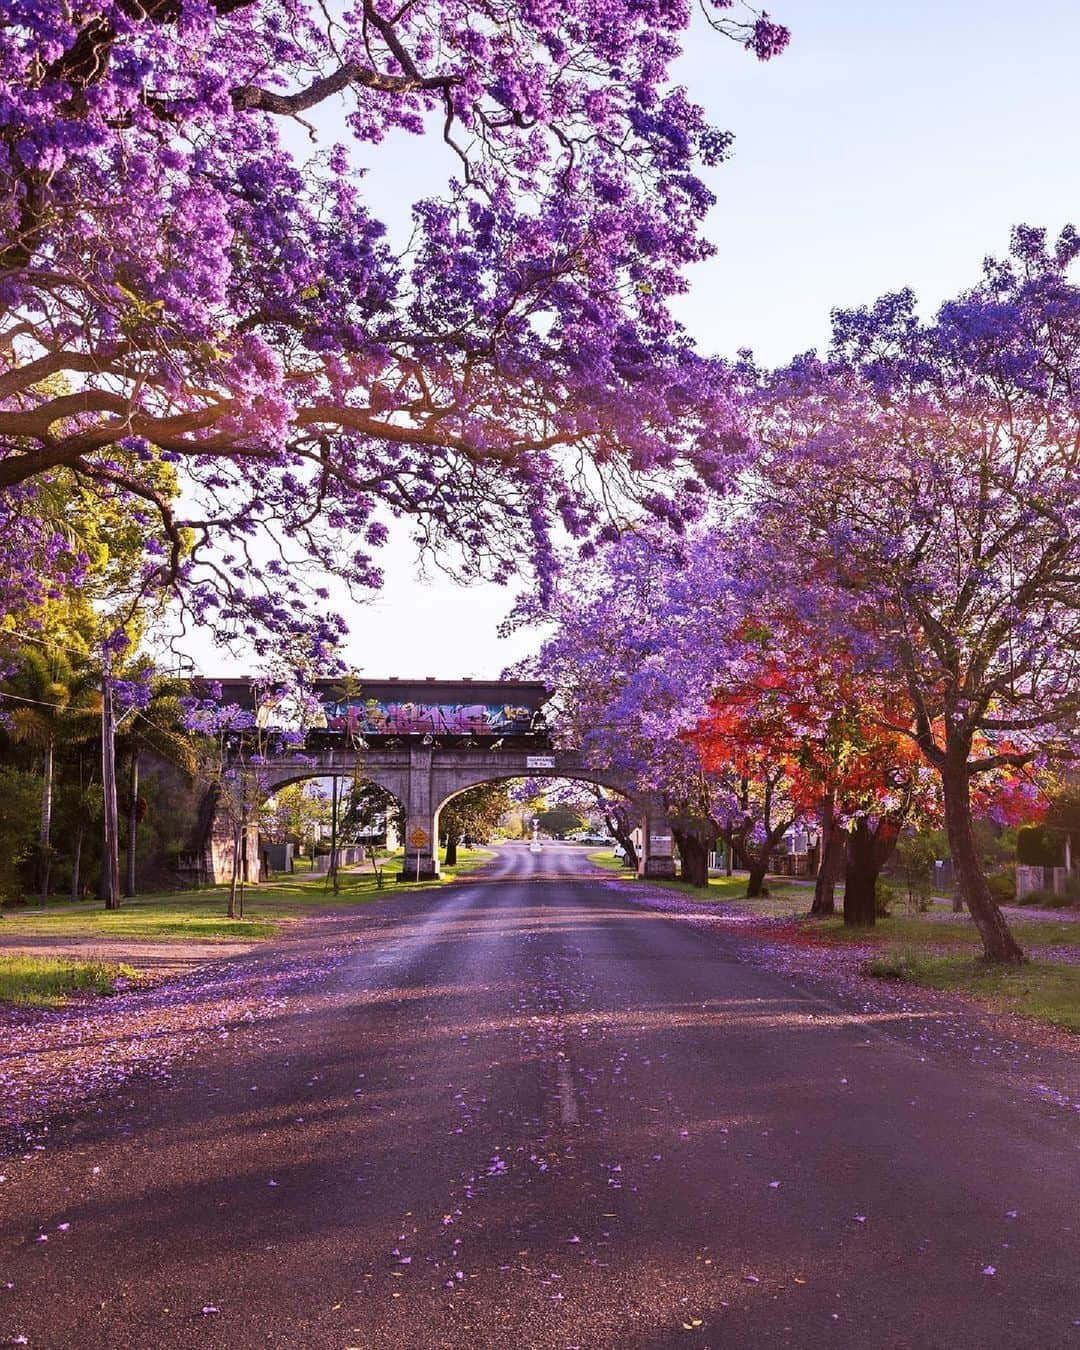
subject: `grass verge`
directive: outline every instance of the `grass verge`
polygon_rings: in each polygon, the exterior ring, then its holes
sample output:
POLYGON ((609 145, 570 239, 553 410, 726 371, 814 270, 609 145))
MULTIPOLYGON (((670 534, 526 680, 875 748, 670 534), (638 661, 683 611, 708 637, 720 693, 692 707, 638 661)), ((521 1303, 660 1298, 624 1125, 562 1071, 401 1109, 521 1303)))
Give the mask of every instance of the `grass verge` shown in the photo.
POLYGON ((118 979, 136 979, 136 972, 127 966, 96 961, 74 961, 58 958, 20 955, 0 957, 0 1001, 39 1007, 61 1007, 72 993, 86 992, 99 995, 112 993, 118 979))
POLYGON ((936 953, 900 948, 876 955, 863 963, 863 973, 936 989, 961 992, 975 997, 992 1010, 1013 1013, 1047 1022, 1075 1033, 1080 1033, 1080 966, 1031 961, 1019 967, 992 967, 982 965, 961 953, 936 953))
POLYGON ((244 889, 244 919, 230 920, 226 914, 228 886, 219 886, 184 892, 147 895, 125 899, 119 911, 104 911, 99 902, 61 903, 25 910, 6 911, 0 921, 0 943, 28 938, 85 940, 182 941, 260 940, 271 936, 283 925, 321 909, 348 907, 403 892, 436 888, 475 869, 493 855, 484 849, 459 850, 457 865, 443 868, 442 879, 424 882, 396 882, 402 864, 399 856, 380 861, 383 887, 371 870, 341 872, 337 895, 324 875, 285 876, 244 889))
MULTIPOLYGON (((813 931, 839 939, 901 943, 914 947, 947 950, 961 948, 979 949, 982 942, 973 922, 966 916, 944 918, 916 915, 895 915, 885 919, 881 919, 870 929, 845 927, 840 917, 815 921, 813 931)), ((1036 920, 1010 921, 1010 930, 1022 947, 1065 946, 1080 945, 1080 924, 1072 921, 1036 920)))
MULTIPOLYGON (((729 877, 711 876, 707 889, 701 889, 676 878, 648 878, 646 884, 680 892, 702 903, 737 901, 749 912, 768 917, 788 917, 807 914, 813 897, 812 889, 772 879, 768 884, 769 896, 750 899, 746 897, 746 875, 729 877)), ((628 880, 636 880, 636 876, 608 851, 599 851, 588 854, 589 861, 606 871, 619 874, 628 880)))

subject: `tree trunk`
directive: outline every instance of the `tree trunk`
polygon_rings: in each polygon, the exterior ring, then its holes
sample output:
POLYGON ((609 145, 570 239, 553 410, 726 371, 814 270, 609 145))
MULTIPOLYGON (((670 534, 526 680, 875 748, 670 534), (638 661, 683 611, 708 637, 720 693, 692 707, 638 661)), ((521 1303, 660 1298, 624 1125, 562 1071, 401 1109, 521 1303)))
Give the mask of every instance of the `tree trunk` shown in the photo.
POLYGON ((47 900, 51 867, 51 826, 55 749, 54 737, 50 736, 45 747, 39 841, 40 855, 39 859, 40 871, 40 898, 43 904, 47 900))
POLYGON ((81 873, 81 855, 84 833, 84 826, 80 823, 76 828, 73 847, 72 864, 72 878, 70 896, 72 903, 77 902, 79 898, 81 873))
POLYGON ((678 846, 681 861, 680 870, 680 879, 688 882, 696 888, 708 888, 708 846, 694 834, 673 829, 673 836, 678 846))
POLYGON ((822 798, 821 837, 821 855, 815 884, 814 897, 810 913, 812 917, 826 917, 835 914, 835 886, 844 865, 845 845, 844 831, 837 825, 835 809, 835 796, 831 791, 822 798))
POLYGON ((844 922, 846 926, 873 926, 876 921, 876 888, 881 869, 891 850, 889 843, 891 836, 882 823, 873 831, 865 817, 859 817, 848 834, 846 853, 844 910, 844 922))
POLYGON ((844 924, 850 927, 873 927, 876 921, 876 883, 878 874, 876 870, 857 867, 849 857, 845 878, 845 889, 843 906, 844 924))
POLYGON ((746 891, 747 898, 758 898, 768 894, 765 882, 767 871, 767 860, 762 862, 760 858, 753 858, 752 860, 748 859, 748 866, 749 872, 746 891))
POLYGON ((1013 937, 1001 911, 991 895, 979 860, 972 829, 970 787, 965 754, 962 762, 957 755, 946 761, 943 773, 946 825, 954 871, 954 885, 968 908, 981 936, 984 949, 984 960, 988 962, 1018 964, 1026 958, 1013 937))
POLYGON ((232 869, 231 874, 228 902, 227 917, 231 919, 237 918, 236 901, 237 885, 240 862, 240 831, 234 828, 232 869))
POLYGON ((242 919, 244 915, 245 886, 249 879, 249 868, 250 864, 248 852, 249 833, 246 819, 241 826, 241 861, 238 891, 236 917, 242 919))
POLYGON ((876 920, 876 894, 878 878, 885 864, 894 852, 904 816, 903 812, 883 816, 872 830, 866 817, 859 817, 847 835, 845 881, 844 921, 847 926, 872 926, 876 920))
POLYGON ((139 766, 139 754, 136 749, 132 757, 127 816, 127 854, 126 861, 127 867, 126 884, 124 894, 130 897, 136 895, 136 863, 138 816, 139 766))
MULTIPOLYGON (((625 815, 620 809, 613 808, 605 812, 605 820, 609 831, 615 839, 624 854, 625 864, 637 871, 638 867, 638 861, 637 851, 625 815)), ((598 795, 598 805, 602 800, 598 795)))
POLYGON ((338 779, 336 774, 332 779, 331 852, 328 877, 335 895, 339 892, 338 852, 338 818, 339 798, 338 779))
POLYGON ((457 864, 458 859, 457 855, 458 837, 455 833, 448 833, 446 839, 444 863, 448 866, 452 866, 457 864))

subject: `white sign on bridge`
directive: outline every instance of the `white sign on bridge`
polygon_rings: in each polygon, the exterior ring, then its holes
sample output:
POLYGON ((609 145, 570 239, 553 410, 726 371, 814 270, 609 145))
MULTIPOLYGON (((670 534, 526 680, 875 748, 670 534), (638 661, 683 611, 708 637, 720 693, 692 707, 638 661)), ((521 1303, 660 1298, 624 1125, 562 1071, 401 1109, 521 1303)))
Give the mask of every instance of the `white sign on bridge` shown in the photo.
POLYGON ((554 756, 549 756, 534 755, 530 756, 526 756, 526 769, 554 769, 556 765, 556 761, 554 756))

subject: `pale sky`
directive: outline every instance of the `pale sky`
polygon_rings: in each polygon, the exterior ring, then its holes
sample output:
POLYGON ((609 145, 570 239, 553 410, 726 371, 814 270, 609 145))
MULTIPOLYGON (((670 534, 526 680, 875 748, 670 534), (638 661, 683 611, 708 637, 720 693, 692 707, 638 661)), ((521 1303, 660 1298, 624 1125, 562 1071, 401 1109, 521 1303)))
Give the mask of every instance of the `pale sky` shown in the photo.
MULTIPOLYGON (((1080 121, 1080 9, 1075 0, 1029 0, 1022 6, 991 0, 774 0, 769 11, 793 30, 787 53, 765 66, 698 24, 677 74, 714 123, 736 133, 735 158, 708 175, 718 200, 706 226, 718 256, 690 274, 691 291, 676 310, 703 350, 727 355, 746 345, 770 364, 827 341, 829 309, 871 301, 884 291, 913 286, 927 310, 976 278, 984 255, 1006 250, 1011 225, 1022 222, 1058 229, 1080 219, 1077 138, 1080 121)), ((418 582, 405 539, 385 550, 386 588, 370 606, 346 611, 352 633, 345 659, 369 676, 493 676, 530 647, 528 636, 500 642, 495 629, 513 600, 513 588, 460 588, 439 579, 418 582)), ((395 230, 407 229, 408 205, 453 170, 437 140, 400 136, 369 153, 367 185, 373 205, 395 230)), ((204 643, 188 644, 200 666, 220 672, 249 666, 210 655, 204 643)))

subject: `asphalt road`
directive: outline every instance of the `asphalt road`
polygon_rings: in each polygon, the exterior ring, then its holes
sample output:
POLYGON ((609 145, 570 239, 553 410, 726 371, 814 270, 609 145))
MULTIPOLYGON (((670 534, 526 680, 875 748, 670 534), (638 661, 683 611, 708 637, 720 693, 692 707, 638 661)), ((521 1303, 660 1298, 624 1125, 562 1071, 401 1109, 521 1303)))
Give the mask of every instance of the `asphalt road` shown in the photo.
POLYGON ((0 1192, 0 1341, 83 1350, 135 1347, 495 1348, 540 1347, 859 1347, 1080 1347, 1080 1165, 1076 1120, 1011 1095, 986 1072, 896 1032, 888 1017, 859 1016, 783 979, 737 963, 718 937, 630 903, 589 877, 583 849, 548 844, 539 855, 507 845, 486 879, 436 893, 393 897, 358 914, 345 956, 250 1031, 181 1070, 170 1085, 143 1082, 52 1130, 48 1149, 29 1164, 15 1161, 0 1192))

